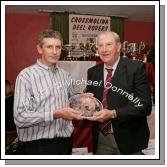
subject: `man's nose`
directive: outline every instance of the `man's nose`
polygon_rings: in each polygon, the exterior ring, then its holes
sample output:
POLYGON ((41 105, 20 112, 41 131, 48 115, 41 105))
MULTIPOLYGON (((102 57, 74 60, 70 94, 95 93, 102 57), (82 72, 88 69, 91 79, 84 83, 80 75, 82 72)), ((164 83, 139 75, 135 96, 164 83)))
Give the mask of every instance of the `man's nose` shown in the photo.
POLYGON ((103 44, 102 49, 103 52, 107 51, 107 49, 106 45, 104 45, 103 44))
POLYGON ((57 52, 57 48, 55 46, 53 49, 53 53, 56 54, 57 52))

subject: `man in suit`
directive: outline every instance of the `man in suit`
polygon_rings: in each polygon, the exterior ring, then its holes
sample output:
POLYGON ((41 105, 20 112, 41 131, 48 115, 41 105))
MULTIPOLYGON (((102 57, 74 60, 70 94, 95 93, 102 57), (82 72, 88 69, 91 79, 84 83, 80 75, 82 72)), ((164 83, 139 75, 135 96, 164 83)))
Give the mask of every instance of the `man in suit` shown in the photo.
POLYGON ((88 80, 91 81, 87 86, 87 92, 93 93, 95 97, 101 101, 103 105, 103 110, 99 112, 95 113, 91 121, 94 121, 93 129, 94 143, 94 154, 126 154, 141 155, 143 149, 147 148, 150 134, 147 122, 147 117, 151 112, 151 107, 152 107, 150 94, 150 90, 146 76, 144 63, 129 59, 120 57, 121 44, 119 36, 116 32, 106 31, 108 32, 103 32, 98 35, 98 51, 101 59, 103 63, 97 65, 93 67, 88 70, 88 80))

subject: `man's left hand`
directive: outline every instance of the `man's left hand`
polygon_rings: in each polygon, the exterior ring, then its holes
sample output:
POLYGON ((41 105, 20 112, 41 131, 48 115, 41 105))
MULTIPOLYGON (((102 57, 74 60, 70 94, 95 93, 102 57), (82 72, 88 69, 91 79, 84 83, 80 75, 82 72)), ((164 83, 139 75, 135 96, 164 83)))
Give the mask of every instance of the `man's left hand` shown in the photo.
POLYGON ((88 119, 92 121, 97 121, 101 123, 102 123, 110 119, 113 119, 117 117, 116 110, 114 110, 116 109, 112 110, 105 109, 99 112, 94 113, 93 117, 88 119))

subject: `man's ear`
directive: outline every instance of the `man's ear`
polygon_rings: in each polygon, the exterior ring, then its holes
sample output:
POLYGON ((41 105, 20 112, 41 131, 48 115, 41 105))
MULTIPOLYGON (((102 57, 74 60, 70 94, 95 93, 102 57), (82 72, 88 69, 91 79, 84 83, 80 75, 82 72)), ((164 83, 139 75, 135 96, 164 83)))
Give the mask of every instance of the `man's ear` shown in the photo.
POLYGON ((120 51, 122 46, 121 42, 120 41, 117 45, 118 47, 118 51, 120 51))
POLYGON ((42 49, 40 45, 38 43, 37 48, 37 50, 39 54, 42 54, 42 49))

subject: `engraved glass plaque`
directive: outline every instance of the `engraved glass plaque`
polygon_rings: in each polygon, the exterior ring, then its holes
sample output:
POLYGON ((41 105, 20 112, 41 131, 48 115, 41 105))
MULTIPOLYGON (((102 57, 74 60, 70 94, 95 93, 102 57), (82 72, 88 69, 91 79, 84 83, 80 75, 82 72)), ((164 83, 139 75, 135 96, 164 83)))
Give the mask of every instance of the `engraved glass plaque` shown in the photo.
POLYGON ((69 103, 70 107, 79 112, 80 115, 84 118, 88 118, 92 117, 95 112, 101 111, 103 107, 102 108, 102 103, 97 99, 94 97, 90 97, 83 94, 78 94, 73 96, 69 99, 69 103))

